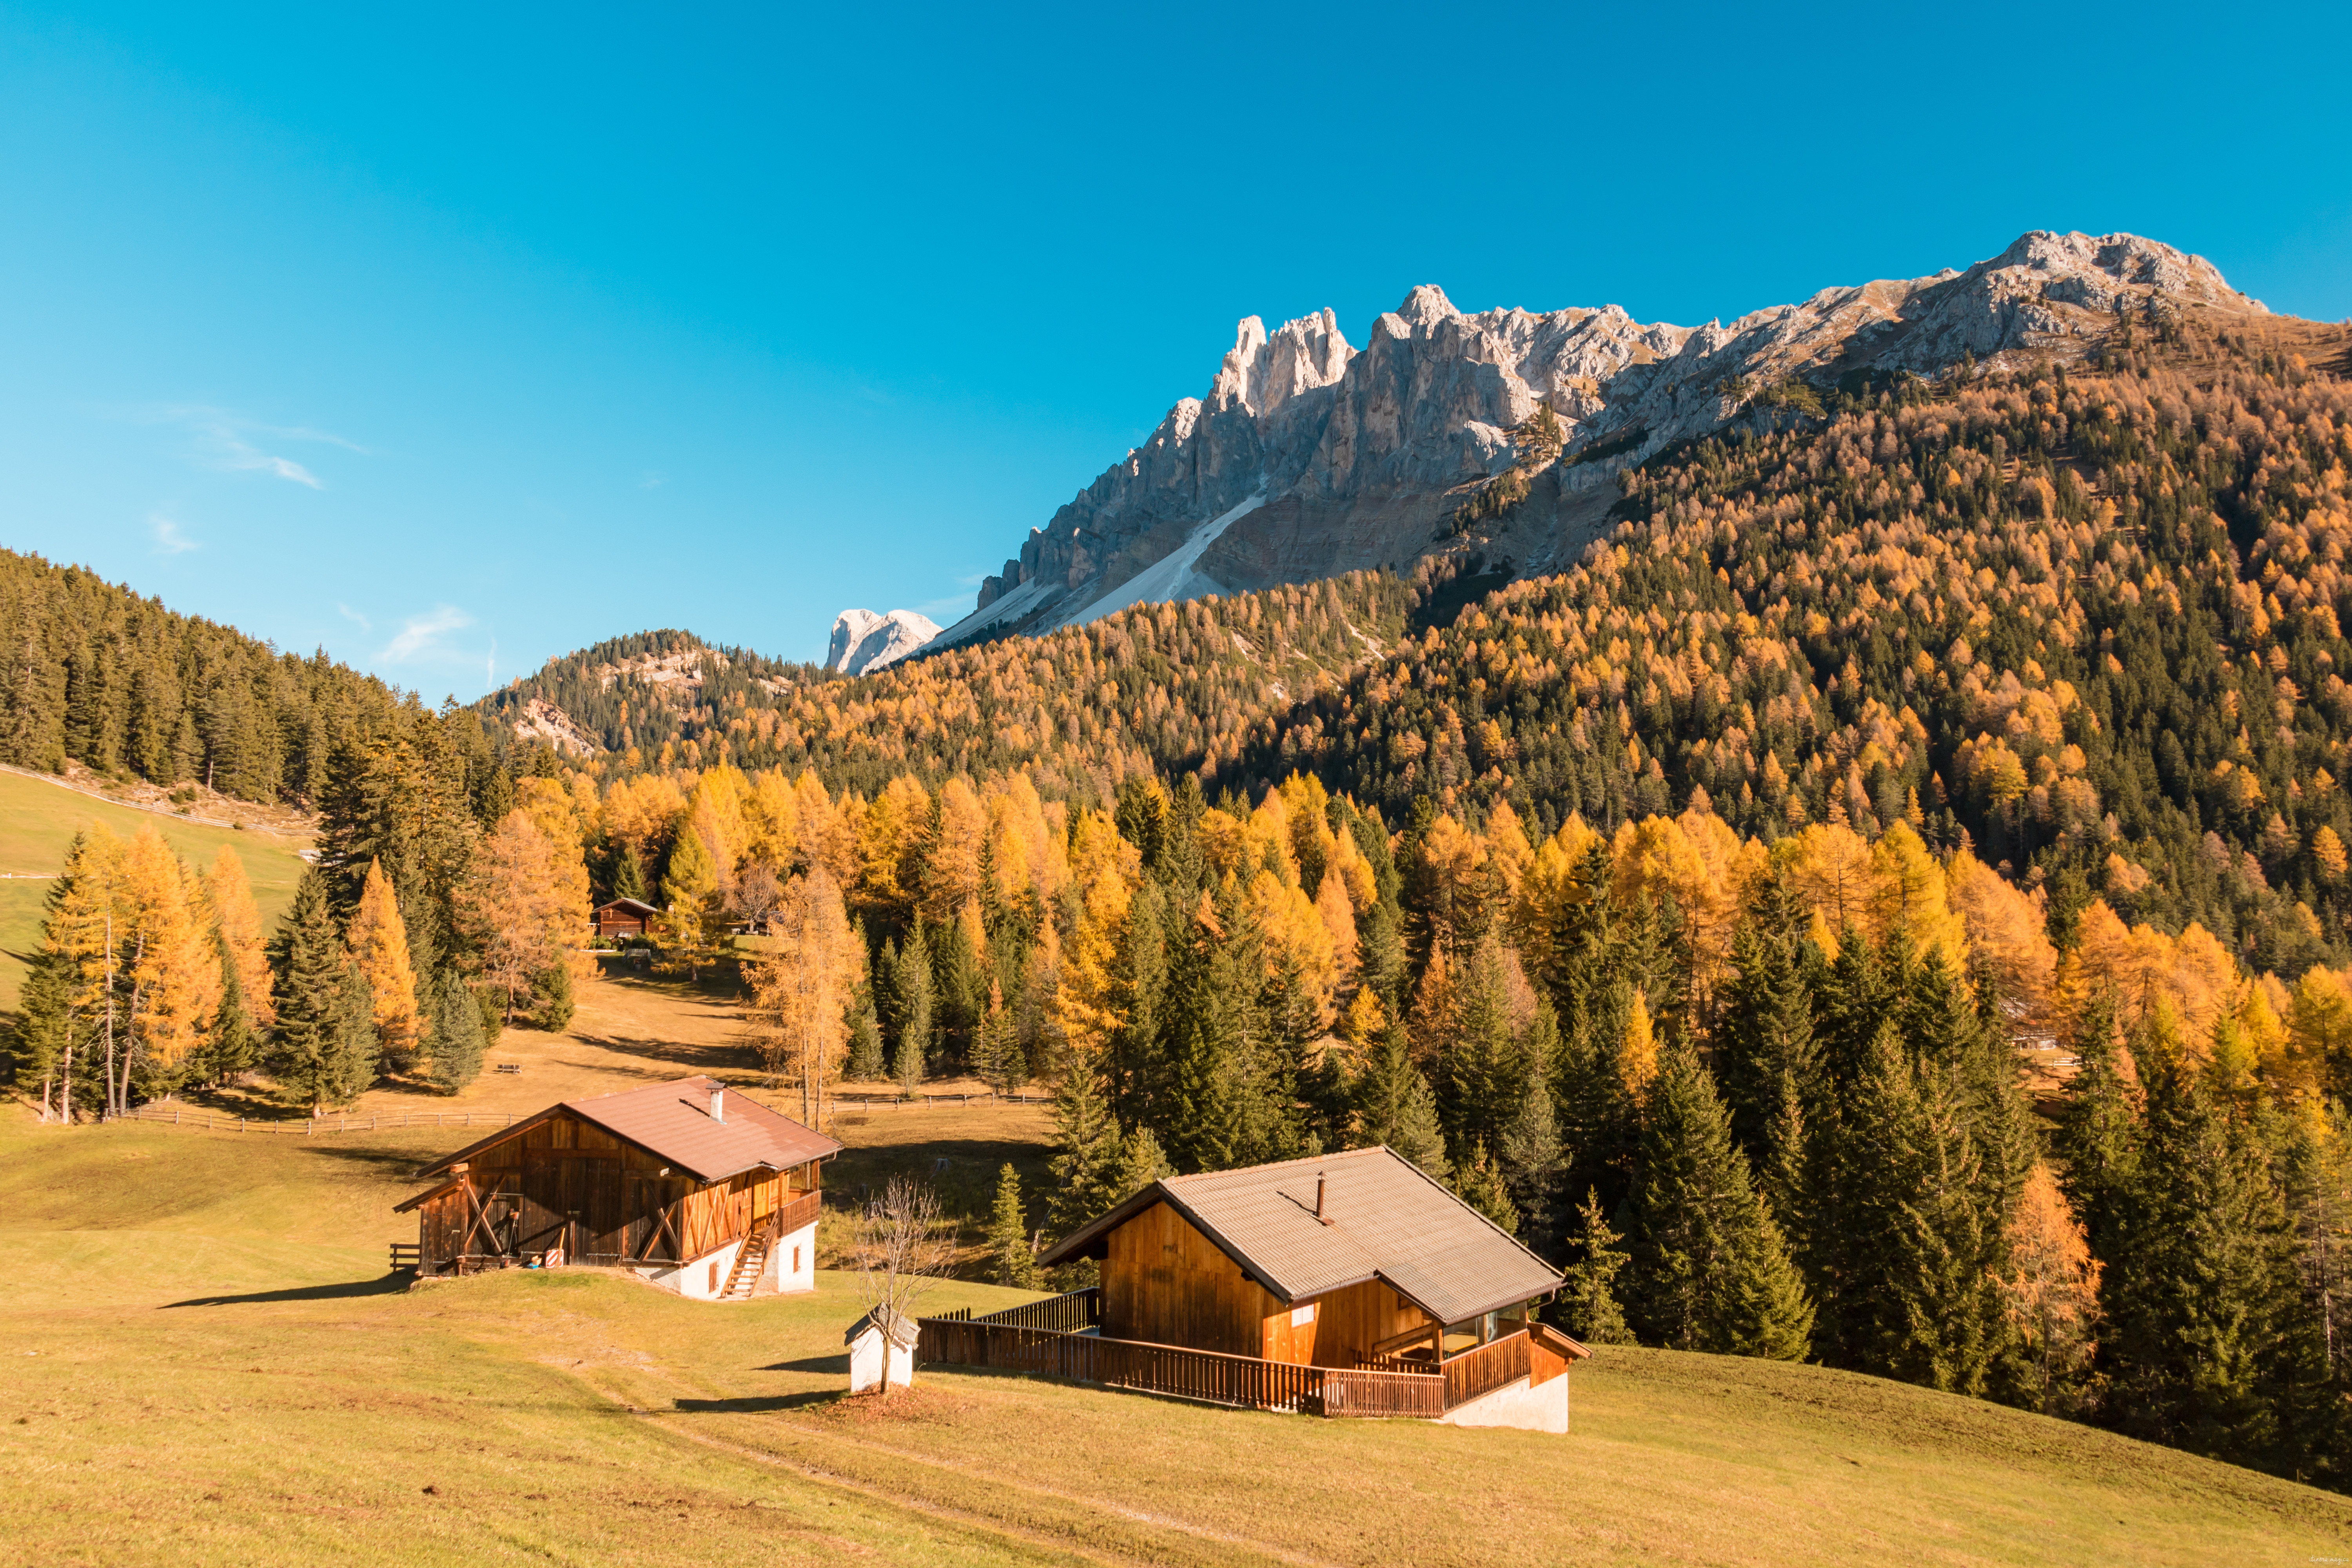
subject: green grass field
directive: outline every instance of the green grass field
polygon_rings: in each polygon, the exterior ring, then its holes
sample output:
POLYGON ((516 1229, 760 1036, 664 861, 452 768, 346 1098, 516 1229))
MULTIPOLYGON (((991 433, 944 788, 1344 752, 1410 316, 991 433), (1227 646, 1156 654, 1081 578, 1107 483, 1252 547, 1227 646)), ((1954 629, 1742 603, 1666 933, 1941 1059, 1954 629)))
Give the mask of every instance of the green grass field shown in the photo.
MULTIPOLYGON (((841 1332, 857 1310, 847 1278, 828 1274, 816 1295, 724 1305, 689 1303, 616 1275, 521 1272, 407 1289, 383 1268, 383 1242, 415 1231, 390 1213, 425 1157, 463 1140, 457 1132, 267 1139, 144 1126, 44 1130, 12 1110, 0 1126, 0 1238, 14 1264, 0 1279, 0 1531, 8 1560, 47 1563, 1534 1563, 1671 1559, 1711 1563, 2298 1563, 2352 1555, 2352 1501, 2062 1423, 1843 1373, 1667 1352, 1611 1350, 1576 1372, 1570 1436, 1234 1413, 1012 1377, 929 1367, 914 1394, 887 1405, 847 1400, 841 1332)), ((927 1162, 930 1131, 876 1117, 868 1171, 927 1162)), ((994 1156, 1028 1129, 981 1120, 957 1140, 994 1156)), ((927 1306, 989 1305, 1011 1295, 982 1285, 942 1284, 927 1306)))
POLYGON ((126 838, 152 825, 184 860, 200 870, 209 866, 223 843, 233 844, 242 858, 268 930, 289 905, 303 868, 299 853, 310 840, 269 832, 201 826, 114 804, 18 773, 0 773, 0 1010, 14 1009, 26 969, 25 958, 37 942, 43 903, 73 836, 96 819, 126 838))

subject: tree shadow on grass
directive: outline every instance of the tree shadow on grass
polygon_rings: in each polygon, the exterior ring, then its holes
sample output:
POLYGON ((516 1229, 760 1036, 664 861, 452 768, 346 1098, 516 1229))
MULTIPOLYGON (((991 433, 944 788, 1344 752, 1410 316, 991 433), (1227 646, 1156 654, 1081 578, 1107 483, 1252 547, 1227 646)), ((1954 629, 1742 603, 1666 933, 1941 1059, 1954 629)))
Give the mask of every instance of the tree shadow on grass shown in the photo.
POLYGON ((203 1297, 168 1303, 163 1310, 276 1302, 352 1299, 405 1292, 411 1287, 411 1277, 404 1269, 373 1279, 242 1294, 203 1297))
POLYGON ((674 1408, 682 1414, 760 1414, 782 1412, 835 1403, 847 1396, 844 1390, 825 1390, 785 1395, 740 1397, 721 1399, 681 1399, 674 1401, 674 1408))
POLYGON ((320 1142, 306 1151, 320 1157, 405 1184, 420 1179, 414 1173, 439 1157, 428 1152, 345 1144, 332 1144, 320 1142))

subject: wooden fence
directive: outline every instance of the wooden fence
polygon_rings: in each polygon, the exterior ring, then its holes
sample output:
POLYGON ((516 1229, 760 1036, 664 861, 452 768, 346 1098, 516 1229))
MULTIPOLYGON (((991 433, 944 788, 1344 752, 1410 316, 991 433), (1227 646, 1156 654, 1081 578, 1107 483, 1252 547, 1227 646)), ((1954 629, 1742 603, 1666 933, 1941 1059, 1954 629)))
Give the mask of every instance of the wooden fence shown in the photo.
POLYGON ((399 1112, 362 1116, 350 1115, 277 1120, 243 1116, 178 1104, 150 1102, 112 1120, 185 1127, 202 1131, 294 1134, 302 1136, 423 1127, 499 1128, 512 1125, 524 1118, 515 1113, 494 1111, 399 1112))
MULTIPOLYGON (((1227 1406, 1338 1416, 1434 1418, 1444 1414, 1446 1380, 1435 1374, 1356 1371, 1297 1364, 999 1321, 943 1317, 920 1319, 918 1361, 982 1367, 1056 1377, 1227 1406)), ((1034 1310, 1074 1300, 1066 1297, 1011 1310, 1034 1310)))
POLYGON ((1000 1103, 1013 1104, 1052 1104, 1054 1096, 1042 1094, 1001 1094, 991 1090, 914 1094, 853 1092, 837 1093, 828 1097, 830 1103, 837 1107, 880 1108, 919 1108, 940 1104, 1000 1103))

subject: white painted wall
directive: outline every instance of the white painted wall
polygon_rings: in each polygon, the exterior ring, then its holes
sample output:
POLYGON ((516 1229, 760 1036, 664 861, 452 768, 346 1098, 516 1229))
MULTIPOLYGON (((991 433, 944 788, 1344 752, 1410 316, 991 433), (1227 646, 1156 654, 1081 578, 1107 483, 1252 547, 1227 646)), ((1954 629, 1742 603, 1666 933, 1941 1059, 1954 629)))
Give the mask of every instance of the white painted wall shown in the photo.
POLYGON ((1454 1410, 1439 1419, 1439 1423, 1465 1426, 1503 1426, 1562 1435, 1569 1431, 1569 1376, 1560 1374, 1532 1387, 1528 1378, 1522 1378, 1454 1410))
POLYGON ((708 1256, 676 1268, 640 1270, 652 1282, 695 1300, 713 1300, 723 1289, 730 1275, 740 1241, 730 1243, 708 1256), (716 1265, 715 1284, 712 1270, 716 1265))
POLYGON ((914 1368, 912 1349, 896 1344, 877 1327, 870 1325, 851 1343, 851 1393, 863 1393, 882 1386, 885 1373, 884 1352, 887 1346, 887 1383, 894 1386, 910 1386, 913 1380, 914 1368))
POLYGON ((772 1248, 754 1294, 807 1292, 814 1289, 817 1222, 814 1222, 780 1238, 772 1248))

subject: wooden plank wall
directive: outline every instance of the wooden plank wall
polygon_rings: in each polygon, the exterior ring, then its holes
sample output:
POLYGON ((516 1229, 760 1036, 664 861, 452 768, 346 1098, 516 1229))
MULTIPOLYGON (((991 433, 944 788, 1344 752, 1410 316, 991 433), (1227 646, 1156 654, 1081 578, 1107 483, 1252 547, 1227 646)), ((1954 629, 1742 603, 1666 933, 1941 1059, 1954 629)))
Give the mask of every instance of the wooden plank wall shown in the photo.
MULTIPOLYGON (((1312 1341, 1300 1355, 1286 1355, 1274 1359, 1300 1360, 1327 1367, 1351 1368, 1379 1342, 1429 1321, 1425 1314, 1382 1281, 1372 1280, 1332 1292, 1318 1300, 1312 1341)), ((1287 1313, 1279 1321, 1287 1324, 1287 1313)))
POLYGON ((1428 1321, 1385 1283, 1370 1281, 1330 1293, 1314 1302, 1286 1305, 1242 1271, 1239 1266, 1167 1204, 1157 1204, 1111 1233, 1102 1269, 1104 1335, 1300 1364, 1351 1369, 1373 1343, 1428 1321), (1314 1308, 1308 1322, 1293 1321, 1308 1304, 1314 1308))
POLYGON ((1288 1310, 1165 1203, 1154 1205, 1110 1233, 1102 1270, 1105 1336, 1255 1357, 1265 1355, 1265 1323, 1279 1310, 1286 1320, 1288 1310))
MULTIPOLYGON (((523 1253, 564 1247, 572 1262, 608 1264, 645 1258, 688 1263, 735 1240, 792 1197, 817 1186, 814 1166, 790 1173, 753 1172, 707 1186, 682 1173, 661 1174, 664 1162, 568 1113, 558 1113, 478 1152, 469 1162, 468 1180, 496 1223, 498 1246, 478 1236, 472 1250, 523 1253), (671 1233, 661 1230, 663 1210, 671 1210, 671 1233)), ((466 1194, 455 1192, 420 1210, 423 1255, 428 1264, 456 1256, 474 1216, 466 1194)))

